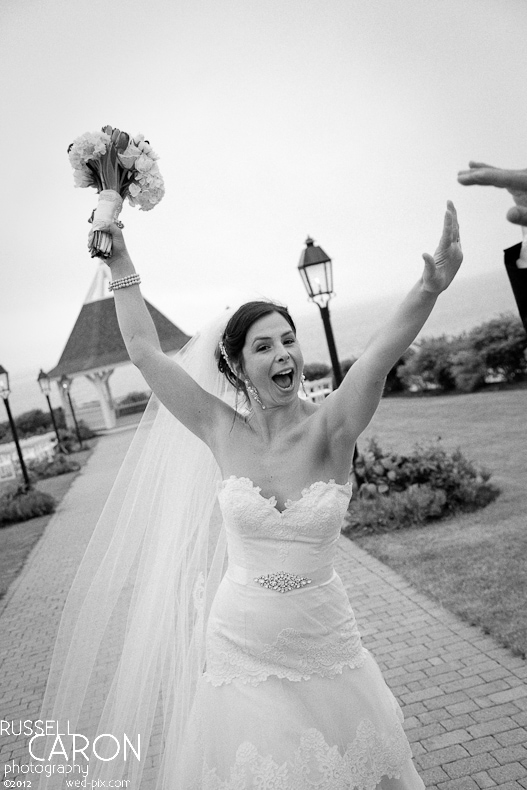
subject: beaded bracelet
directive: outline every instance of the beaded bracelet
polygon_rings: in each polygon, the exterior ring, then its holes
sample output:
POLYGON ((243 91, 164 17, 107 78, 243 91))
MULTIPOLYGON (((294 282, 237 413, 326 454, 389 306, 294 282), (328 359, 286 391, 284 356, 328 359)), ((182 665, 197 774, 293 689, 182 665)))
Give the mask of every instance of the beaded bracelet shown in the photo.
POLYGON ((116 280, 109 283, 108 288, 110 291, 126 287, 137 284, 140 284, 141 280, 139 274, 132 274, 116 280))

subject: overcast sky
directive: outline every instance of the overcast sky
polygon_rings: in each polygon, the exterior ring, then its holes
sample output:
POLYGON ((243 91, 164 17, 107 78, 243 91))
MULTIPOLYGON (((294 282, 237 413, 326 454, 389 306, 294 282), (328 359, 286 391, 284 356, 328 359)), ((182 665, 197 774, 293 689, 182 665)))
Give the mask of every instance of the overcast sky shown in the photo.
POLYGON ((133 134, 143 131, 160 157, 159 165, 166 184, 166 197, 151 213, 125 206, 122 215, 127 241, 148 299, 190 334, 210 315, 244 299, 265 296, 285 301, 295 313, 309 310, 296 267, 307 233, 332 256, 339 305, 408 290, 421 273, 421 253, 435 251, 447 198, 453 199, 459 211, 465 259, 463 277, 476 276, 500 265, 502 249, 520 239, 520 232, 503 219, 510 200, 504 192, 458 186, 455 175, 472 158, 515 168, 527 165, 527 3, 523 0, 153 0, 147 3, 130 0, 3 0, 0 7, 1 213, 0 363, 15 375, 28 369, 51 369, 57 362, 93 278, 96 266, 86 251, 87 219, 97 201, 93 189, 75 189, 66 150, 73 138, 109 123, 133 134))

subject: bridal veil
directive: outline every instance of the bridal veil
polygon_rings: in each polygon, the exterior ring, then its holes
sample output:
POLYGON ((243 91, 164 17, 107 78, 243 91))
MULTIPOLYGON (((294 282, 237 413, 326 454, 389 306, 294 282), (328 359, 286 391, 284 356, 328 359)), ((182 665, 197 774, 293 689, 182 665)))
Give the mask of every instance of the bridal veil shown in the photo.
MULTIPOLYGON (((128 451, 86 551, 66 601, 56 641, 40 718, 52 722, 49 736, 33 741, 34 754, 42 759, 39 789, 66 787, 66 779, 82 779, 88 766, 88 788, 97 780, 112 782, 105 786, 158 789, 171 787, 171 771, 194 698, 197 681, 205 667, 204 637, 209 609, 224 572, 227 545, 215 494, 221 474, 212 453, 152 396, 128 451), (68 772, 74 761, 84 769, 84 774, 68 772)), ((226 312, 188 342, 174 359, 207 391, 232 403, 234 390, 217 368, 215 351, 230 314, 226 312)))

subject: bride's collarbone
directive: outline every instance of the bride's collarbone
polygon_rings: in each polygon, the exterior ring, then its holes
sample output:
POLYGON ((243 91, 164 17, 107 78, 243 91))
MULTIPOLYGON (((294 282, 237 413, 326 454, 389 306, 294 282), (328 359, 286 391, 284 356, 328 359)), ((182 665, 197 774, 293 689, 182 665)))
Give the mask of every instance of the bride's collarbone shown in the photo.
POLYGON ((270 446, 254 437, 252 439, 232 437, 231 442, 225 445, 217 459, 224 479, 231 477, 247 478, 267 496, 275 495, 279 500, 286 500, 297 494, 313 481, 324 480, 333 476, 327 466, 327 455, 323 453, 314 436, 307 435, 302 437, 288 436, 270 446))
POLYGON ((324 446, 324 436, 322 432, 317 430, 317 426, 312 424, 309 431, 303 426, 298 424, 285 427, 273 435, 266 435, 247 424, 238 426, 233 430, 221 437, 219 450, 221 455, 227 459, 257 458, 273 469, 283 458, 289 458, 288 463, 295 463, 306 457, 317 458, 325 455, 324 446))

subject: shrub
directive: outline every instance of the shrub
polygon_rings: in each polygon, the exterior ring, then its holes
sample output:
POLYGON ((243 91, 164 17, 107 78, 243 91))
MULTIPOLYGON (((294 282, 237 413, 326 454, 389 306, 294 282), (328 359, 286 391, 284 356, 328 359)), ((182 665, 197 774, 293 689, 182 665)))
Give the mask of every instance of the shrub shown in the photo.
POLYGON ((41 491, 33 489, 26 491, 22 485, 0 496, 0 526, 23 521, 54 512, 56 503, 53 497, 41 491))
POLYGON ((122 406, 135 403, 142 402, 146 400, 150 397, 150 393, 146 391, 132 391, 125 396, 119 400, 119 406, 122 406))
POLYGON ((426 446, 416 445, 411 455, 402 455, 392 452, 385 453, 374 438, 356 460, 355 473, 359 486, 357 498, 350 503, 348 529, 356 533, 401 528, 414 524, 421 524, 428 520, 483 507, 495 499, 499 492, 498 488, 489 482, 491 475, 487 470, 478 468, 462 454, 459 448, 450 454, 437 442, 426 446))
POLYGON ((304 367, 303 372, 307 380, 311 381, 316 380, 327 377, 330 374, 331 370, 330 366, 325 363, 317 362, 307 363, 304 367))
POLYGON ((62 454, 58 453, 52 460, 45 460, 37 462, 34 461, 27 464, 28 470, 35 475, 37 479, 43 479, 60 475, 80 470, 80 464, 76 461, 67 458, 62 454))
POLYGON ((440 518, 442 514, 446 498, 445 492, 441 490, 434 491, 430 486, 414 484, 406 490, 386 495, 375 494, 369 498, 360 498, 350 505, 345 532, 351 532, 355 535, 360 535, 397 529, 424 524, 428 520, 440 518))
MULTIPOLYGON (((79 450, 79 444, 76 431, 72 429, 59 430, 59 434, 62 447, 67 453, 79 450)), ((82 420, 78 422, 79 428, 79 432, 82 440, 88 440, 94 437, 97 434, 82 420)))

